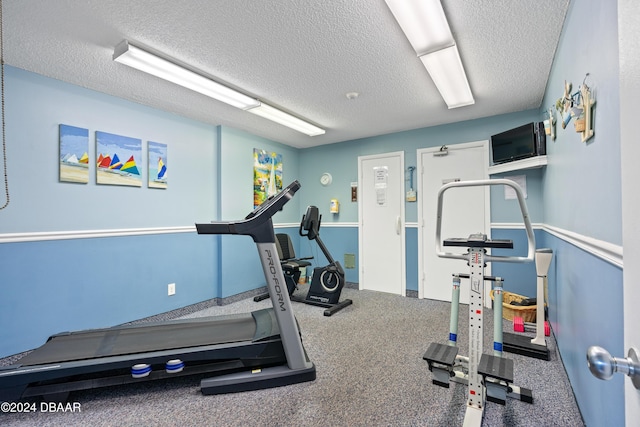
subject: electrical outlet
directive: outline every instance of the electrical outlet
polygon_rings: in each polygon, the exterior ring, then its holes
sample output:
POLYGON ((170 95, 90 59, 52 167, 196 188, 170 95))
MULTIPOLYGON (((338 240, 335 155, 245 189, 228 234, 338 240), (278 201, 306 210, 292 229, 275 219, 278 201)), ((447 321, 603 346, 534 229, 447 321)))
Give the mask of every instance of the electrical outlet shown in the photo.
POLYGON ((176 285, 175 283, 172 283, 168 284, 168 296, 170 296, 175 295, 176 291, 176 285))

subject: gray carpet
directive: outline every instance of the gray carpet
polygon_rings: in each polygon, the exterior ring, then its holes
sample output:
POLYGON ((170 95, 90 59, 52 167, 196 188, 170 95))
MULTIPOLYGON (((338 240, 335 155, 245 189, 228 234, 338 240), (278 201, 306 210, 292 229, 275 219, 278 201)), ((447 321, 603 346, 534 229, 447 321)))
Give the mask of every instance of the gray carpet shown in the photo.
MULTIPOLYGON (((153 382, 71 393, 69 401, 81 403, 81 412, 59 413, 0 414, 0 424, 12 426, 61 426, 80 425, 103 426, 417 426, 449 426, 462 425, 465 411, 466 387, 455 383, 448 389, 433 385, 428 367, 422 356, 431 342, 447 343, 450 303, 401 297, 382 293, 344 289, 342 298, 352 298, 354 304, 331 317, 324 317, 322 308, 294 303, 294 311, 299 322, 306 351, 317 368, 317 380, 311 382, 273 389, 215 396, 202 396, 199 391, 199 379, 192 377, 178 378, 168 382, 153 382)), ((553 360, 545 361, 507 354, 515 363, 515 384, 533 390, 534 404, 510 400, 503 406, 488 402, 484 417, 484 426, 584 426, 583 422, 552 336, 547 337, 553 360)), ((256 303, 250 298, 224 306, 214 306, 183 317, 193 317, 246 312, 270 306, 269 300, 256 303)), ((467 355, 467 319, 460 315, 459 354, 467 355)), ((492 312, 485 313, 485 352, 489 354, 492 343, 492 312)), ((510 330, 511 323, 504 320, 504 330, 510 330)))

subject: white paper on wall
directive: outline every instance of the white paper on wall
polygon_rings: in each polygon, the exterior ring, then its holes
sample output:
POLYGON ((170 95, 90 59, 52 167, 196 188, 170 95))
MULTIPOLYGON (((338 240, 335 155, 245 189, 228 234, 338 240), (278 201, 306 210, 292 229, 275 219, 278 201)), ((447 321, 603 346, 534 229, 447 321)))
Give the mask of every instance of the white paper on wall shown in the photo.
POLYGON ((379 206, 387 206, 387 197, 388 175, 388 166, 380 166, 378 167, 374 167, 374 187, 376 195, 376 201, 379 206))
MULTIPOLYGON (((521 188, 525 199, 527 198, 526 175, 518 175, 516 176, 506 176, 505 178, 513 181, 518 184, 521 188)), ((515 190, 511 187, 506 185, 504 187, 504 194, 505 200, 511 200, 518 199, 515 190)))

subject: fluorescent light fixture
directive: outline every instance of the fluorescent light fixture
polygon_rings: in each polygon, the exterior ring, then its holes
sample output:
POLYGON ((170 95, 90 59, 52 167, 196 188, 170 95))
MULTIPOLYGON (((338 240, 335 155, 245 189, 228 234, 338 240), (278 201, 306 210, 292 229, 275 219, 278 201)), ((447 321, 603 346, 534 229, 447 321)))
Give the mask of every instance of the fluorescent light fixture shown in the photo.
POLYGON ((422 56, 420 58, 446 103, 449 109, 470 105, 475 103, 473 96, 471 92, 461 60, 456 45, 422 56))
POLYGON ((113 60, 169 81, 243 110, 248 110, 257 115, 311 136, 322 135, 326 131, 278 109, 262 103, 256 99, 239 92, 165 59, 137 47, 125 40, 114 49, 113 60))
POLYGON ((257 115, 263 117, 293 129, 310 136, 315 136, 325 134, 325 130, 302 120, 278 109, 263 103, 262 102, 259 106, 246 110, 257 115))
POLYGON ((325 134, 324 130, 280 110, 262 103, 258 100, 230 88, 172 62, 155 55, 135 46, 124 40, 114 49, 113 60, 205 95, 243 110, 248 110, 258 115, 311 136, 325 134))
POLYGON ((385 0, 392 13, 418 56, 423 62, 440 93, 450 109, 470 105, 475 103, 462 63, 460 56, 445 15, 440 0, 385 0))
POLYGON ((243 109, 251 108, 260 105, 259 101, 216 82, 167 60, 159 57, 144 50, 132 45, 125 40, 117 46, 114 51, 113 60, 153 75, 210 97, 238 108, 243 109))
POLYGON ((440 0, 386 0, 387 4, 418 56, 421 56, 454 45, 455 43, 445 15, 440 0))

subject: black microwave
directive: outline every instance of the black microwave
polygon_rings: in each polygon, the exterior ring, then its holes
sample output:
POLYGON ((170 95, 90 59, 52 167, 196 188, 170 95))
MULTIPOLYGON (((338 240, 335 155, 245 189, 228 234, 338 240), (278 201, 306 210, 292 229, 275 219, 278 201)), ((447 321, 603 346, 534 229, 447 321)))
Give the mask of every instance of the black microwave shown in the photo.
POLYGON ((492 161, 494 165, 546 154, 546 137, 543 122, 533 122, 491 136, 491 145, 492 161))

